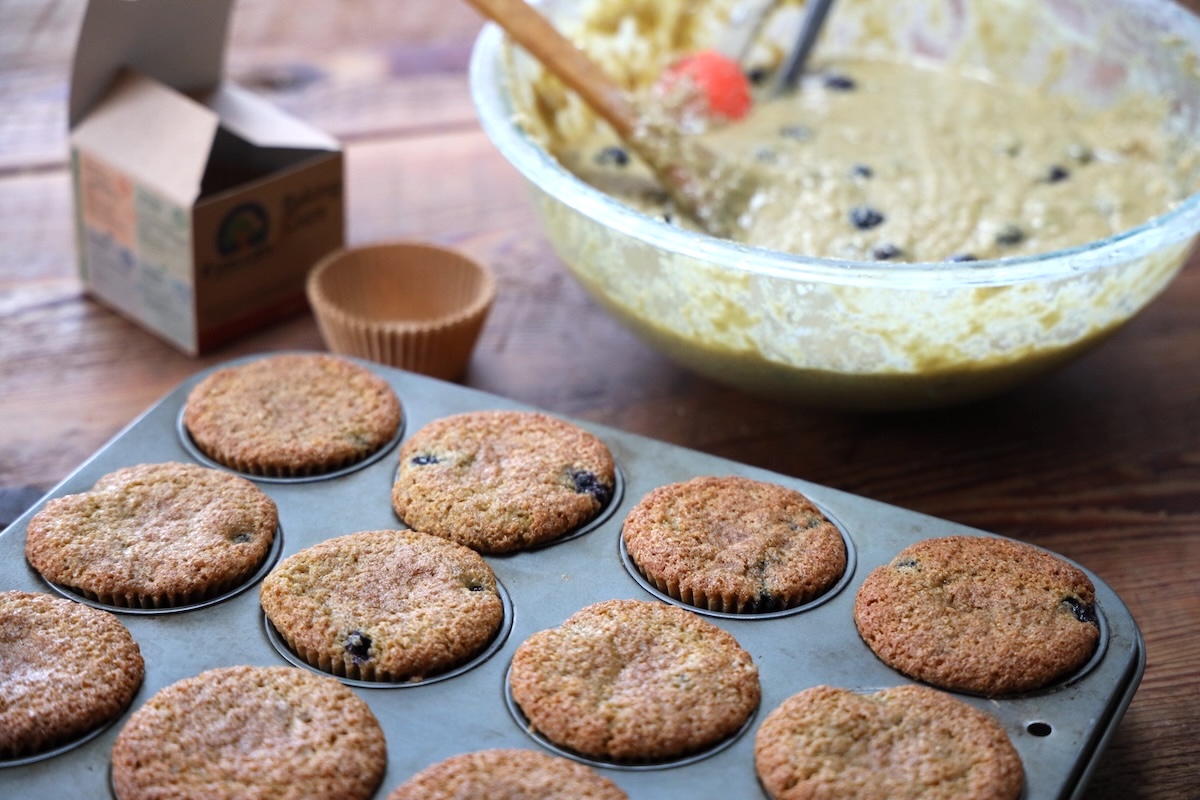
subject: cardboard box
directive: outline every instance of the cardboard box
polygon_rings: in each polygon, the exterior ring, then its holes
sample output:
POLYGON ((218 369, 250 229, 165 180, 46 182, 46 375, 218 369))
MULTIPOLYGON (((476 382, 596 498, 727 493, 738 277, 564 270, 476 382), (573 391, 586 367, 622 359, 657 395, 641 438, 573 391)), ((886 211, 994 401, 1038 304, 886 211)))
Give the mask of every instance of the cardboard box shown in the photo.
POLYGON ((307 307, 303 285, 308 271, 323 255, 345 244, 344 158, 338 142, 221 77, 232 0, 89 0, 73 65, 69 118, 80 275, 87 293, 193 356, 307 307))

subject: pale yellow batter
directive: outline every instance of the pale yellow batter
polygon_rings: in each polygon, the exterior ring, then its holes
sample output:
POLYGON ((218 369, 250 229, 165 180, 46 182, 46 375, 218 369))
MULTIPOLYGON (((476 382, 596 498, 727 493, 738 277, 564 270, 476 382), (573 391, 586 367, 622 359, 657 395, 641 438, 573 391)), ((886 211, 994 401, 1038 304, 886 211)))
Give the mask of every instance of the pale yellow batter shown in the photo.
MULTIPOLYGON (((998 84, 957 73, 915 65, 864 60, 842 60, 817 64, 794 93, 756 104, 746 120, 714 126, 699 136, 713 151, 758 173, 761 187, 735 228, 735 239, 776 250, 848 260, 925 261, 990 259, 1052 251, 1102 239, 1135 226, 1169 209, 1193 190, 1162 128, 1162 105, 1150 99, 1130 99, 1104 111, 1088 111, 1058 95, 998 84)), ((688 226, 637 160, 623 158, 615 140, 601 133, 567 144, 558 155, 565 165, 588 182, 646 212, 688 226)))
MULTIPOLYGON (((766 395, 839 408, 889 409, 937 407, 998 393, 1056 368, 1109 336, 1162 291, 1181 267, 1193 243, 1177 210, 1197 188, 1196 98, 1200 42, 1179 40, 1108 3, 1089 4, 978 0, 856 0, 835 5, 804 86, 786 100, 757 103, 749 119, 698 134, 706 146, 764 182, 729 237, 777 251, 836 259, 837 263, 794 265, 725 248, 666 249, 644 228, 645 238, 544 192, 534 193, 545 230, 568 268, 606 309, 651 344, 702 374, 766 395), (971 259, 991 260, 968 272, 901 265, 971 259), (1118 245, 1088 248, 1163 215, 1169 218, 1118 245), (1078 255, 1030 263, 1017 258, 1075 247, 1078 255), (847 78, 831 89, 823 81, 831 74, 847 78)), ((768 0, 545 0, 561 28, 626 89, 641 97, 674 58, 719 44, 741 8, 768 0)), ((673 208, 643 165, 628 155, 582 101, 526 58, 509 59, 514 116, 522 131, 571 170, 611 196, 675 226, 699 228, 673 208)), ((796 29, 804 0, 778 0, 777 11, 742 63, 768 72, 776 68, 796 29)))

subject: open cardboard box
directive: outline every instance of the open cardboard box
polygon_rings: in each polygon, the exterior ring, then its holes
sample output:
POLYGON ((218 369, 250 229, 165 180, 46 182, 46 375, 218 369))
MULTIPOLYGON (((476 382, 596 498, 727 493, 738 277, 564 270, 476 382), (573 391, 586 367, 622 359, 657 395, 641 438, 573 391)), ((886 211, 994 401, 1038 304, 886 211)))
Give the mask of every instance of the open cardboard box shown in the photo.
POLYGON ((304 281, 309 270, 323 255, 345 244, 344 159, 338 142, 221 77, 232 0, 88 0, 73 67, 69 117, 80 275, 88 294, 194 356, 242 334, 305 309, 304 281))

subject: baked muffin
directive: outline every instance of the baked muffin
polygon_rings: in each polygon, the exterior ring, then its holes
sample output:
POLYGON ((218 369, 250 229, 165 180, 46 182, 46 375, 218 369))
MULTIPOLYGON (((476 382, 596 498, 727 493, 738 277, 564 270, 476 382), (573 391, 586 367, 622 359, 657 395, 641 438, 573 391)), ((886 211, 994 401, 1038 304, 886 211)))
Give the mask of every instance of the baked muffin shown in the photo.
POLYGON ((1022 542, 982 536, 954 536, 923 540, 903 549, 891 562, 870 572, 856 596, 854 617, 860 635, 882 661, 905 675, 946 689, 993 696, 1033 691, 1065 678, 1082 667, 1095 653, 1100 637, 1093 584, 1083 572, 1057 556, 1022 542))
POLYGON ((945 693, 926 687, 908 685, 867 694, 821 685, 793 695, 767 715, 755 736, 755 767, 761 783, 773 800, 903 800, 1017 800, 1021 794, 1024 774, 1020 758, 1002 726, 985 713, 945 693))
POLYGON ((614 762, 642 763, 661 762, 711 748, 739 731, 759 704, 760 688, 757 667, 731 634, 687 610, 659 602, 612 600, 586 606, 557 627, 532 634, 515 651, 510 672, 510 693, 534 730, 556 745, 589 757, 614 762))
POLYGON ((217 370, 200 381, 187 395, 183 417, 184 427, 198 449, 219 464, 253 476, 288 478, 319 475, 354 465, 377 452, 398 434, 403 413, 400 400, 387 382, 363 366, 338 356, 319 354, 279 354, 217 370))
POLYGON ((425 768, 389 794, 386 800, 536 800, 627 800, 627 794, 611 781, 586 765, 565 758, 531 750, 517 749, 492 749, 457 755, 425 768))
POLYGON ((0 761, 30 757, 70 743, 116 718, 131 702, 144 678, 144 661, 137 644, 123 624, 111 613, 50 595, 13 590, 0 592, 0 761))
POLYGON ((281 562, 263 581, 259 598, 267 617, 293 652, 318 669, 352 679, 387 681, 418 681, 452 669, 483 651, 499 630, 504 612, 494 573, 478 553, 448 540, 415 531, 382 530, 356 533, 331 539, 300 551, 281 562))
POLYGON ((278 525, 277 507, 272 499, 250 481, 225 471, 188 464, 170 462, 129 467, 104 475, 90 491, 51 499, 27 525, 25 558, 47 580, 97 602, 119 607, 142 608, 176 607, 200 602, 230 591, 250 578, 270 552, 278 525))
POLYGON ((484 553, 503 553, 529 548, 560 537, 595 517, 611 500, 615 485, 615 466, 609 449, 599 438, 573 424, 542 413, 515 411, 478 411, 444 417, 425 425, 401 446, 398 474, 391 495, 396 514, 410 527, 456 541, 484 553))
POLYGON ((818 597, 830 589, 844 574, 847 561, 845 544, 838 529, 802 493, 780 485, 735 476, 705 477, 658 487, 641 499, 625 518, 622 535, 630 560, 650 583, 669 596, 699 608, 723 612, 762 612, 791 608, 818 597))
POLYGON ((236 666, 209 670, 164 687, 131 715, 117 737, 112 753, 112 783, 118 800, 156 800, 167 797, 212 800, 365 800, 372 797, 382 780, 387 763, 384 732, 365 701, 334 678, 293 667, 236 666))

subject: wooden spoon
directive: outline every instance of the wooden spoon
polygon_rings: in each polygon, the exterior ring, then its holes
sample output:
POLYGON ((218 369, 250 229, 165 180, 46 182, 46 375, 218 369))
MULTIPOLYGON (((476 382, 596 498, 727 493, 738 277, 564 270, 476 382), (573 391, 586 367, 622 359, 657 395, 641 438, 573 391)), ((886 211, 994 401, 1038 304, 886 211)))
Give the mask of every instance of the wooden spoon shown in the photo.
POLYGON ((664 113, 660 118, 642 112, 624 90, 612 81, 594 61, 561 34, 551 23, 524 0, 467 0, 471 5, 506 31, 513 40, 541 62, 545 68, 581 97, 649 167, 679 209, 712 235, 730 239, 756 190, 756 180, 743 168, 728 164, 696 140, 680 133, 664 113))

